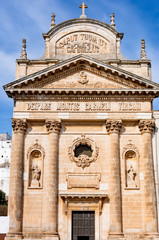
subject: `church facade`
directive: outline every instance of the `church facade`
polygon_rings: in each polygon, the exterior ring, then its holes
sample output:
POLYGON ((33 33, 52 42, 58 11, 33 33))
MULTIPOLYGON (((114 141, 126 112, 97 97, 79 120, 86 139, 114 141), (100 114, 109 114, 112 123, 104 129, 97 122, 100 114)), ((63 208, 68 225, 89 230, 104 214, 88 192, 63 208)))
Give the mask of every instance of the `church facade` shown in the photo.
POLYGON ((12 122, 13 131, 12 142, 11 173, 9 201, 9 231, 6 237, 7 240, 16 239, 75 240, 138 239, 159 239, 157 213, 157 192, 155 182, 155 174, 153 160, 152 138, 155 128, 155 122, 158 117, 157 113, 153 116, 152 102, 154 98, 159 96, 159 85, 151 80, 151 61, 147 59, 145 49, 145 41, 141 40, 141 55, 139 60, 128 60, 121 54, 120 45, 123 35, 116 30, 113 13, 110 25, 103 22, 85 17, 84 9, 86 6, 82 4, 82 14, 80 18, 66 21, 55 26, 55 17, 53 13, 50 31, 43 35, 45 42, 45 53, 42 58, 35 60, 28 60, 26 50, 26 40, 23 38, 23 47, 20 59, 17 59, 16 70, 16 80, 4 86, 7 95, 14 99, 14 110, 12 122))

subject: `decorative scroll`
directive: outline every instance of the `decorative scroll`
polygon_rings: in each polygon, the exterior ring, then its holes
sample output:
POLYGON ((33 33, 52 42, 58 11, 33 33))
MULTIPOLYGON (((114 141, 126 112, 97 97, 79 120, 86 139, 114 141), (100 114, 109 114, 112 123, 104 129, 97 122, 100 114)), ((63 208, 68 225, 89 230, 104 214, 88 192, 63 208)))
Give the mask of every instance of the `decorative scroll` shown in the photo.
POLYGON ((55 120, 46 120, 46 126, 47 130, 49 133, 52 132, 59 134, 62 126, 61 121, 62 120, 59 119, 55 120))
POLYGON ((32 146, 29 149, 27 155, 28 160, 29 158, 29 172, 28 183, 28 187, 35 188, 41 188, 42 186, 43 168, 43 162, 45 155, 44 149, 38 144, 38 140, 36 140, 36 143, 32 146))
POLYGON ((122 156, 123 156, 125 163, 125 184, 126 188, 130 188, 132 189, 139 188, 139 157, 140 157, 138 149, 135 145, 131 143, 131 139, 130 142, 130 143, 126 145, 126 146, 123 150, 122 156))
POLYGON ((86 138, 85 135, 82 135, 81 137, 74 140, 73 145, 69 147, 68 151, 68 155, 69 155, 71 161, 75 162, 78 167, 82 167, 84 169, 85 167, 89 167, 91 163, 96 161, 99 153, 99 149, 95 144, 93 140, 89 138, 86 138), (82 152, 79 152, 76 156, 76 150, 78 153, 78 149, 81 145, 81 148, 83 145, 86 149, 86 150, 82 152))
POLYGON ((122 125, 122 121, 120 120, 107 120, 106 123, 106 129, 109 134, 112 133, 117 132, 115 133, 120 133, 120 132, 122 125))
POLYGON ((145 133, 152 133, 155 127, 155 122, 152 118, 152 120, 140 120, 139 125, 139 129, 143 135, 144 132, 145 133))
POLYGON ((24 133, 25 133, 27 128, 27 123, 26 119, 12 119, 12 126, 14 133, 21 133, 19 132, 24 133))

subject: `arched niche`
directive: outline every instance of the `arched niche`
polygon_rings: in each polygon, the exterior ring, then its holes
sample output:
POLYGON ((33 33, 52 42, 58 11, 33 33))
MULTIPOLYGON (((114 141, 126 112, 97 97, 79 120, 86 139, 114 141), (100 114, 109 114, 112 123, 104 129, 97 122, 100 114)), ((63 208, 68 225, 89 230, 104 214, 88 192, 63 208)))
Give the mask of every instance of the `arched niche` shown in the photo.
POLYGON ((123 157, 125 165, 125 188, 128 189, 139 189, 139 153, 138 149, 135 145, 130 143, 131 144, 126 145, 126 146, 123 150, 123 157))
POLYGON ((31 188, 42 188, 43 182, 43 163, 45 155, 44 149, 38 144, 38 140, 36 140, 36 143, 32 146, 29 149, 27 155, 29 161, 28 174, 28 187, 31 188))

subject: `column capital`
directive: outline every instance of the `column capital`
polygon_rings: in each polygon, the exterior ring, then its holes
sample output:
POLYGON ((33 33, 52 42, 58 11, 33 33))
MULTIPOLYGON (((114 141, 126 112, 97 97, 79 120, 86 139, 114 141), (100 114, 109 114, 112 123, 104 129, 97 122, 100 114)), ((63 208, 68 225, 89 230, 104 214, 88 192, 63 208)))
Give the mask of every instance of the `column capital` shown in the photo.
POLYGON ((12 125, 12 126, 14 133, 23 133, 24 134, 26 132, 27 128, 27 120, 25 119, 17 119, 13 118, 11 119, 12 125))
POLYGON ((48 119, 45 121, 46 127, 48 132, 51 133, 51 132, 59 134, 62 127, 62 123, 61 119, 48 119))
POLYGON ((122 120, 106 120, 106 129, 109 134, 114 133, 118 133, 119 135, 122 125, 122 120))
POLYGON ((155 127, 155 122, 152 118, 151 120, 140 120, 139 123, 139 127, 138 125, 140 132, 141 130, 142 135, 144 133, 152 133, 155 127))

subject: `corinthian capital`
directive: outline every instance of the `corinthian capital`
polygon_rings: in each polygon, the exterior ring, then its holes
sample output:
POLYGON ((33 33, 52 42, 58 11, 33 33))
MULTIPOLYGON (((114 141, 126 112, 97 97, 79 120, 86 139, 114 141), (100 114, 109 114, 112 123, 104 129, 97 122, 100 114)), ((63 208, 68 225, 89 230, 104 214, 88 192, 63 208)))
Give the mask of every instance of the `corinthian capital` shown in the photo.
POLYGON ((62 125, 61 119, 55 119, 51 120, 46 120, 46 126, 47 130, 49 133, 52 132, 59 134, 61 129, 62 125))
POLYGON ((106 129, 108 133, 120 133, 120 132, 122 125, 122 121, 120 120, 107 120, 106 123, 106 129))
POLYGON ((14 132, 17 133, 22 132, 20 133, 25 133, 27 128, 27 123, 26 119, 13 119, 11 120, 12 124, 12 127, 14 132))
POLYGON ((140 120, 139 123, 139 129, 143 135, 144 132, 145 133, 152 133, 155 127, 155 122, 152 118, 152 120, 140 120))

